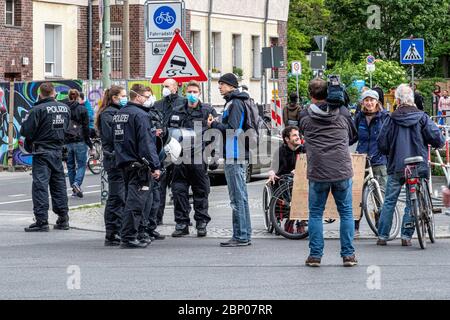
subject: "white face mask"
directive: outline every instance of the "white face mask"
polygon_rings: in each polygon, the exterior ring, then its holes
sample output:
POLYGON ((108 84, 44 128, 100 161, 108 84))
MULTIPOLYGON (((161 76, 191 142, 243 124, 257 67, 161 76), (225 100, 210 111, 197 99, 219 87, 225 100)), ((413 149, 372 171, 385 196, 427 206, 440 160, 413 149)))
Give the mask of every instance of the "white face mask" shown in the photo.
POLYGON ((171 93, 171 92, 168 88, 164 87, 162 93, 164 97, 166 97, 170 95, 171 93))
POLYGON ((149 108, 153 105, 156 100, 156 99, 153 95, 151 96, 150 96, 148 100, 145 101, 144 106, 148 108, 149 108))

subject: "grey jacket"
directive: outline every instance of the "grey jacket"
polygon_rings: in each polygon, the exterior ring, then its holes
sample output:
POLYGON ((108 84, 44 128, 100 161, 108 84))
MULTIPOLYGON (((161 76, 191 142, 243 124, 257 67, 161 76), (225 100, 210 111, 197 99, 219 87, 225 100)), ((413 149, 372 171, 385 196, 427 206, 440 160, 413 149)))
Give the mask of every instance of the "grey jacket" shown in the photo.
POLYGON ((312 181, 319 182, 334 182, 352 178, 353 174, 351 158, 349 150, 349 143, 355 140, 355 131, 351 123, 343 112, 338 109, 327 110, 326 104, 317 106, 313 104, 308 109, 303 111, 299 122, 300 133, 304 135, 307 158, 308 163, 307 170, 307 178, 312 181))

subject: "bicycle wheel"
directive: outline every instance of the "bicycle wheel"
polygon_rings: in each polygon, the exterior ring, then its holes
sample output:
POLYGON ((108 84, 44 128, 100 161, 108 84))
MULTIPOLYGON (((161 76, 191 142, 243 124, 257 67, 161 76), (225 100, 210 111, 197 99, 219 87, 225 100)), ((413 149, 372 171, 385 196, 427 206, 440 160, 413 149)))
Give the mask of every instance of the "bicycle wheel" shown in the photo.
MULTIPOLYGON (((369 183, 364 186, 363 195, 363 201, 362 205, 365 218, 370 228, 375 235, 378 236, 378 228, 379 220, 384 201, 385 190, 380 187, 381 199, 376 189, 376 185, 372 183, 369 183)), ((395 239, 397 237, 400 230, 401 221, 400 218, 400 211, 397 205, 394 211, 391 228, 389 234, 388 241, 395 239)))
POLYGON ((101 173, 102 161, 102 156, 103 156, 101 143, 97 141, 93 143, 93 147, 95 151, 94 155, 89 157, 88 163, 88 167, 91 172, 95 175, 97 175, 101 173))
POLYGON ((291 204, 291 200, 292 182, 288 182, 281 185, 272 195, 269 207, 270 218, 273 226, 277 234, 279 234, 288 239, 302 239, 308 237, 307 225, 307 221, 295 220, 291 220, 289 219, 291 204))
POLYGON ((425 234, 426 230, 425 225, 422 220, 420 216, 421 215, 420 210, 421 206, 420 201, 420 195, 419 197, 415 197, 415 199, 411 199, 411 209, 410 207, 411 212, 410 214, 412 215, 414 222, 420 247, 423 249, 427 248, 426 247, 426 243, 425 234))
POLYGON ((430 195, 428 183, 427 182, 423 182, 424 197, 425 201, 424 202, 424 207, 427 209, 423 212, 426 214, 425 220, 426 218, 425 224, 426 222, 428 236, 431 242, 431 243, 435 243, 435 223, 433 209, 432 200, 430 195))
POLYGON ((273 224, 272 226, 271 220, 269 216, 270 198, 271 200, 272 192, 271 187, 266 184, 264 187, 263 192, 263 205, 264 223, 266 230, 270 233, 272 233, 274 229, 273 224))

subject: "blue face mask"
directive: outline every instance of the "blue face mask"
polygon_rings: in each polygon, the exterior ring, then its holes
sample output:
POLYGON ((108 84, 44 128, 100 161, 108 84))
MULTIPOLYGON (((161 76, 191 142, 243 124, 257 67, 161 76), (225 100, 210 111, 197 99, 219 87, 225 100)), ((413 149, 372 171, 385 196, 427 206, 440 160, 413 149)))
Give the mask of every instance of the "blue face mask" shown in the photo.
POLYGON ((187 95, 188 102, 191 104, 194 104, 198 102, 199 100, 197 94, 189 93, 187 95))
POLYGON ((126 97, 122 97, 124 98, 120 98, 119 104, 122 108, 123 107, 127 104, 128 100, 128 98, 126 97))

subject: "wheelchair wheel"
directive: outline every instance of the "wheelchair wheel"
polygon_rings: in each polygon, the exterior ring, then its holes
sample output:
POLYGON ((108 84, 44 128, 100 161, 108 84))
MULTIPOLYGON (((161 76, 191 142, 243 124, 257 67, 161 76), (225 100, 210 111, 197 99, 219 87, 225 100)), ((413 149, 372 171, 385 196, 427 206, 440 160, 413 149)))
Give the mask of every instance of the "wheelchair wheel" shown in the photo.
POLYGON ((270 233, 272 233, 274 229, 269 215, 270 201, 270 200, 272 196, 272 189, 269 184, 268 186, 267 183, 264 187, 263 192, 263 204, 264 223, 266 230, 270 233))
POLYGON ((279 188, 273 192, 269 207, 269 213, 271 221, 276 233, 281 235, 286 238, 291 239, 303 239, 308 236, 307 225, 307 221, 289 219, 291 204, 292 195, 291 197, 293 183, 292 181, 281 184, 279 188))

